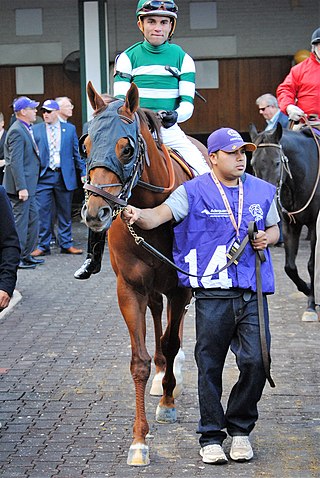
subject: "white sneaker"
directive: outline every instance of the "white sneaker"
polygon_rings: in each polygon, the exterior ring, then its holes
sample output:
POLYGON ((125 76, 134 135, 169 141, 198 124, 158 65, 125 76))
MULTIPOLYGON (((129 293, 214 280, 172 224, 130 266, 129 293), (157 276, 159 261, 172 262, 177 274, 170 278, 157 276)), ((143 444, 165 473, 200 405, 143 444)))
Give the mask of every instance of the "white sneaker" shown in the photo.
POLYGON ((233 436, 232 441, 231 447, 230 454, 231 459, 235 461, 249 461, 253 456, 253 452, 248 436, 233 436))
POLYGON ((208 445, 204 447, 201 448, 199 452, 202 458, 204 463, 211 464, 224 464, 228 462, 227 458, 222 448, 219 444, 214 444, 212 445, 208 445))

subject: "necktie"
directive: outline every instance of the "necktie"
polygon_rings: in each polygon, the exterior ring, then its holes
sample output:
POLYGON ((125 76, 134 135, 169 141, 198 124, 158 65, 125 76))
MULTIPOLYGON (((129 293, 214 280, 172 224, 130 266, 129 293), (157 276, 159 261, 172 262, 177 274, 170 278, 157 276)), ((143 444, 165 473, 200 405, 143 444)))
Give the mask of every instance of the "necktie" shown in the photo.
POLYGON ((49 158, 50 156, 49 162, 49 166, 51 169, 55 169, 55 162, 56 144, 57 139, 56 134, 56 130, 54 126, 53 125, 49 125, 49 158))

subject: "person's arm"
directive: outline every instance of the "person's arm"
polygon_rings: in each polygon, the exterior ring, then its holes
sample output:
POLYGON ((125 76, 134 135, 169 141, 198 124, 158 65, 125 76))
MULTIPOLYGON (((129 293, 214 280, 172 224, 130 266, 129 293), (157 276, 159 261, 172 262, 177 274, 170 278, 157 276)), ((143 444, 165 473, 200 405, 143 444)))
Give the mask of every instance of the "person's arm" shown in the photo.
POLYGON ((74 126, 73 137, 73 156, 75 163, 76 168, 80 171, 81 179, 81 180, 83 184, 86 180, 86 164, 83 158, 80 156, 79 151, 79 143, 76 131, 76 129, 74 126))
POLYGON ((298 72, 297 72, 295 67, 293 67, 283 82, 278 86, 276 94, 279 106, 281 110, 284 114, 288 115, 289 119, 295 121, 299 121, 301 117, 304 113, 304 111, 296 105, 297 97, 299 89, 300 83, 298 72))
POLYGON ((7 294, 10 298, 14 290, 17 278, 17 269, 20 258, 20 248, 18 236, 17 234, 11 205, 7 196, 3 188, 1 186, 0 193, 0 286, 1 296, 0 307, 4 308, 8 302, 7 299, 7 294))
POLYGON ((278 225, 277 224, 267 228, 266 229, 265 231, 259 230, 256 236, 255 240, 251 241, 251 242, 253 249, 257 250, 261 250, 265 249, 270 245, 276 244, 278 242, 280 234, 278 225))
POLYGON ((0 312, 3 308, 4 310, 9 305, 11 297, 10 296, 6 291, 0 290, 0 312))
POLYGON ((133 206, 129 205, 123 210, 121 216, 124 222, 128 224, 135 224, 142 229, 148 230, 153 229, 157 227, 166 222, 170 221, 173 217, 171 209, 166 204, 162 204, 154 208, 144 209, 140 209, 133 206))
POLYGON ((278 242, 280 234, 278 223, 280 219, 276 206, 275 201, 273 200, 270 207, 266 219, 266 223, 265 221, 266 226, 265 230, 259 230, 256 236, 255 240, 251 241, 252 246, 256 250, 266 249, 270 245, 272 245, 278 242))
POLYGON ((10 160, 10 168, 14 179, 15 187, 18 192, 19 199, 23 201, 27 200, 29 195, 28 193, 27 186, 24 169, 25 143, 22 133, 16 130, 9 132, 7 139, 7 142, 10 160))
POLYGON ((113 87, 114 89, 113 96, 117 98, 124 99, 130 87, 132 80, 132 67, 131 62, 129 58, 125 52, 123 52, 116 58, 115 65, 114 83, 113 87))
POLYGON ((195 65, 193 59, 187 54, 185 54, 181 69, 181 72, 179 82, 179 90, 180 102, 178 107, 176 110, 178 117, 177 122, 179 123, 183 122, 187 120, 191 117, 193 113, 194 107, 193 103, 195 94, 195 65))

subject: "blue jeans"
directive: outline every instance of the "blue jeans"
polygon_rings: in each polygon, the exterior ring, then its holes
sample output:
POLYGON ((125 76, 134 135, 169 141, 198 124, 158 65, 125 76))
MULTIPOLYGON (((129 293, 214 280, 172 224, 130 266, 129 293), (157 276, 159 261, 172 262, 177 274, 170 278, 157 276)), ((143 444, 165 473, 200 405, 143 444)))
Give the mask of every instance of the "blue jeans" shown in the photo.
MULTIPOLYGON (((200 412, 200 419, 197 433, 201 434, 199 442, 202 447, 211 444, 221 444, 227 435, 222 429, 226 428, 229 435, 244 435, 248 436, 254 427, 258 417, 257 404, 261 397, 266 380, 262 358, 259 329, 257 295, 251 292, 251 297, 244 299, 243 295, 235 298, 196 298, 196 339, 195 356, 198 368, 198 388, 200 412), (222 372, 229 347, 235 355, 239 373, 238 381, 233 387, 229 397, 225 414, 221 404, 222 386, 222 372)), ((270 351, 270 338, 267 300, 264 295, 264 307, 267 343, 270 351)))

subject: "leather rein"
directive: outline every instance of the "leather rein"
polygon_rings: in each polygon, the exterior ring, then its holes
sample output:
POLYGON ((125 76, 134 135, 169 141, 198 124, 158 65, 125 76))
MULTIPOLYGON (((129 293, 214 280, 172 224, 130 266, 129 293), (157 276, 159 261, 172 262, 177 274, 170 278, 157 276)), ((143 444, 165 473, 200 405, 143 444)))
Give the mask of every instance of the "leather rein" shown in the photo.
MULTIPOLYGON (((182 269, 156 249, 152 245, 145 241, 143 237, 137 235, 131 225, 127 224, 127 226, 137 245, 141 245, 145 249, 154 256, 175 270, 183 274, 193 277, 199 278, 208 277, 212 277, 212 275, 218 275, 233 264, 237 265, 239 257, 240 258, 248 242, 254 240, 255 236, 258 231, 256 221, 250 221, 248 225, 248 233, 242 241, 239 247, 223 267, 212 274, 210 274, 203 276, 192 274, 182 269)), ((271 361, 267 345, 265 323, 261 273, 261 263, 265 262, 266 258, 263 250, 255 250, 255 257, 256 283, 257 292, 258 312, 260 339, 263 363, 266 377, 271 387, 274 388, 275 384, 271 376, 270 365, 271 361)))

